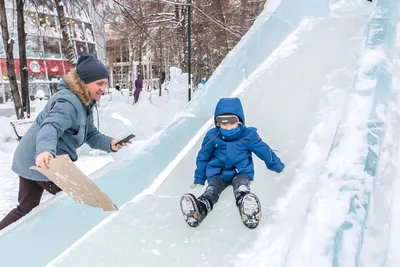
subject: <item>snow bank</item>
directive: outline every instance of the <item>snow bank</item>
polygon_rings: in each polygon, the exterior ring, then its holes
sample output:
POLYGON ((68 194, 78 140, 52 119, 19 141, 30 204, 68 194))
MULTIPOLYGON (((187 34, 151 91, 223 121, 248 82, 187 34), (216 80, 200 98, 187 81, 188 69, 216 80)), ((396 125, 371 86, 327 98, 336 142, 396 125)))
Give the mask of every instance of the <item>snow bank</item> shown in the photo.
POLYGON ((1 128, 0 135, 0 145, 3 143, 16 138, 16 136, 14 132, 10 123, 11 121, 11 119, 7 117, 0 117, 0 130, 1 128))

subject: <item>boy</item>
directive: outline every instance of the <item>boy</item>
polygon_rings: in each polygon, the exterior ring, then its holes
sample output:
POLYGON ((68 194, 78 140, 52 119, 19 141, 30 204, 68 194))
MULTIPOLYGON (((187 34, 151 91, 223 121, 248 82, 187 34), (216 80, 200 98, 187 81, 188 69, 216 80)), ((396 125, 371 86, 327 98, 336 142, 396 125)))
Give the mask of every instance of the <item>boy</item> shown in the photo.
POLYGON ((191 194, 185 194, 181 199, 181 208, 185 221, 192 227, 198 227, 217 202, 221 193, 228 185, 232 185, 237 207, 238 207, 243 222, 248 228, 253 228, 257 227, 261 216, 261 207, 258 199, 256 195, 250 192, 250 183, 254 177, 254 170, 252 156, 252 151, 266 163, 267 168, 278 173, 284 169, 284 165, 266 143, 262 141, 258 134, 256 128, 245 126, 245 120, 243 108, 239 98, 221 98, 216 107, 214 117, 216 127, 209 130, 204 139, 196 160, 197 167, 195 171, 193 188, 199 185, 204 185, 207 179, 208 185, 204 193, 198 198, 191 194))

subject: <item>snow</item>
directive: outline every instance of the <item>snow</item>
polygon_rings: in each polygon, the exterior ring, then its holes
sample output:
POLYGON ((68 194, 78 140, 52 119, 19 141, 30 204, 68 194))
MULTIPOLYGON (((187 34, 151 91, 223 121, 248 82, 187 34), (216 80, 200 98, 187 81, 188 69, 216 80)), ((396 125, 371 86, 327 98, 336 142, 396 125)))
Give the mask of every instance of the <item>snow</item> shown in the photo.
MULTIPOLYGON (((193 101, 187 105, 187 76, 177 69, 171 69, 172 80, 167 84, 162 96, 158 98, 158 91, 142 92, 138 103, 132 105, 132 96, 114 90, 100 102, 99 114, 101 131, 121 138, 131 133, 137 134, 132 145, 111 156, 85 147, 80 148, 78 166, 84 169, 119 207, 119 211, 106 214, 75 203, 62 195, 52 198, 0 236, 0 252, 9 249, 7 255, 1 255, 3 262, 31 266, 126 266, 132 264, 140 266, 186 266, 190 262, 197 266, 297 266, 301 267, 382 266, 394 267, 399 265, 400 175, 398 168, 400 157, 400 64, 399 49, 400 23, 393 29, 398 17, 388 11, 399 10, 395 0, 379 0, 372 3, 365 0, 298 1, 290 0, 267 1, 266 8, 240 43, 235 47, 202 88, 195 92, 193 101), (186 226, 179 211, 179 199, 185 191, 200 195, 205 187, 190 190, 196 158, 204 134, 213 123, 212 114, 216 101, 223 96, 237 96, 242 99, 248 125, 257 127, 261 137, 275 149, 286 165, 284 172, 278 175, 267 170, 262 162, 254 156, 256 177, 251 187, 261 200, 263 217, 259 228, 250 231, 242 225, 229 188, 223 192, 218 203, 199 228, 193 229, 186 226), (44 234, 57 235, 57 239, 37 238, 44 234), (22 248, 28 251, 23 259, 16 257, 22 248), (40 253, 44 245, 47 254, 40 253)), ((9 167, 16 141, 12 140, 13 132, 6 130, 0 147, 5 177, 12 176, 9 167)), ((11 203, 16 191, 14 179, 2 179, 1 203, 11 203)), ((3 118, 1 123, 6 129, 8 118, 3 118)))

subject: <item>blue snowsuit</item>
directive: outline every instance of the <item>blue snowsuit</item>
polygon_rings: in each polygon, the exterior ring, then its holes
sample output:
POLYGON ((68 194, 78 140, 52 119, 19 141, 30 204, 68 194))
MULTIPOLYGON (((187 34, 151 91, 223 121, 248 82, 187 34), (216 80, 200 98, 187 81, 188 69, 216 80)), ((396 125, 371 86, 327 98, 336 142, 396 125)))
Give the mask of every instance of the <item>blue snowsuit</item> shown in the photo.
POLYGON ((233 178, 239 174, 247 176, 251 182, 254 178, 254 169, 252 155, 253 151, 258 157, 264 161, 268 169, 279 173, 284 169, 284 165, 281 161, 265 142, 259 136, 255 127, 245 127, 245 118, 243 108, 239 98, 222 98, 218 103, 215 110, 214 118, 223 114, 233 114, 239 117, 242 123, 242 127, 240 131, 232 136, 226 136, 222 135, 218 127, 210 129, 205 136, 196 160, 197 167, 195 171, 194 183, 204 185, 207 179, 210 185, 210 179, 214 176, 218 176, 226 183, 232 183, 233 178))

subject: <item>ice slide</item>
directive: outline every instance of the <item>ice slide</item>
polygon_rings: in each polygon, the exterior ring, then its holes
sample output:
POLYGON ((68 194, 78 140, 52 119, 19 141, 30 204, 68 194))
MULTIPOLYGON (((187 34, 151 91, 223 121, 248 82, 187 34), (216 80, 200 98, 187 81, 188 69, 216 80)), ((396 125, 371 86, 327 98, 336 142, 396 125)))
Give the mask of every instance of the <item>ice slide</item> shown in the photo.
POLYGON ((75 203, 69 198, 60 194, 0 235, 0 256, 3 266, 156 266, 258 266, 262 263, 267 266, 284 266, 294 235, 300 224, 317 183, 315 171, 323 167, 334 139, 337 126, 344 110, 347 96, 352 90, 359 62, 359 51, 363 44, 364 30, 374 4, 356 0, 347 6, 340 2, 309 0, 303 1, 283 0, 279 2, 271 1, 247 34, 222 63, 208 83, 205 92, 191 103, 159 136, 154 137, 144 151, 131 157, 129 161, 113 164, 94 175, 96 182, 121 209, 116 213, 110 214, 75 203), (263 222, 256 230, 250 231, 241 224, 229 189, 224 192, 219 203, 199 229, 192 229, 185 225, 179 210, 179 198, 185 192, 192 181, 195 159, 203 134, 211 124, 210 119, 217 101, 221 96, 238 95, 243 100, 248 124, 257 126, 261 135, 273 147, 288 166, 284 174, 278 176, 266 170, 262 162, 256 159, 256 180, 251 186, 263 204, 263 222), (269 233, 271 229, 276 231, 278 223, 292 230, 292 234, 269 233), (339 8, 335 11, 335 16, 330 15, 330 7, 339 8), (266 240, 261 237, 273 238, 266 240))

